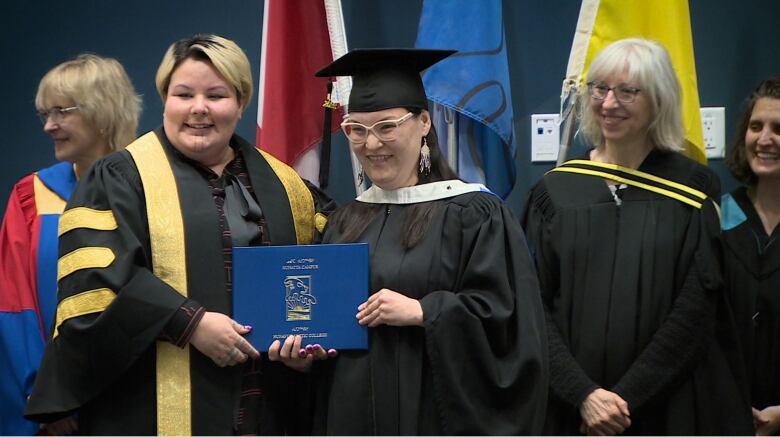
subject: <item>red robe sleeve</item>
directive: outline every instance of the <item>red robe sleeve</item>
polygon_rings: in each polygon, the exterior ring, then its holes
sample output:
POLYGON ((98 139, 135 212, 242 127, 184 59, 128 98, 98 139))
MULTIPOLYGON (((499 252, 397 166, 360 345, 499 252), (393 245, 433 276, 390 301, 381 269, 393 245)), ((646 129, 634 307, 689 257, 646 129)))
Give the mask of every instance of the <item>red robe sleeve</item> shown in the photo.
POLYGON ((44 346, 44 340, 36 293, 36 261, 38 230, 37 224, 38 220, 33 185, 33 175, 29 175, 16 184, 10 196, 0 231, 0 370, 0 410, 3 417, 0 421, 0 435, 30 435, 38 430, 38 425, 23 418, 23 410, 30 393, 44 346))

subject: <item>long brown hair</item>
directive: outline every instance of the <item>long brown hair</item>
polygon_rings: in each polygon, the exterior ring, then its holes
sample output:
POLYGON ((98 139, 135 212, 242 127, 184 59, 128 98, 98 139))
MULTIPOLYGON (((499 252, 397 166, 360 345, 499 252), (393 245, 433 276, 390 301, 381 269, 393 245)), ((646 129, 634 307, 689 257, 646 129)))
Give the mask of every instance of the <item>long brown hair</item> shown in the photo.
MULTIPOLYGON (((380 204, 353 202, 335 211, 329 220, 328 226, 335 227, 340 235, 335 243, 344 243, 357 241, 364 232, 374 217, 384 206, 380 204)), ((441 201, 419 203, 411 205, 406 219, 402 228, 403 232, 402 243, 406 249, 412 248, 421 241, 427 230, 434 214, 442 205, 441 201)), ((418 172, 418 180, 417 185, 445 180, 457 179, 457 175, 449 166, 441 153, 435 128, 433 124, 425 138, 430 149, 431 167, 430 172, 418 172)), ((423 112, 421 108, 404 108, 418 116, 423 112)))

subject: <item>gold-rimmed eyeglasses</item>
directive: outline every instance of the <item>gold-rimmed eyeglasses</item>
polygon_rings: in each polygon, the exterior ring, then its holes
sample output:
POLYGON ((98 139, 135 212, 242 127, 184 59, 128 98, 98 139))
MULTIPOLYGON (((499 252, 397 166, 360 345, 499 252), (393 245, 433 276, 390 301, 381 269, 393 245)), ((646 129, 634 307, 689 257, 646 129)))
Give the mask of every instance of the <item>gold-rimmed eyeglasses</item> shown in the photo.
POLYGON ((79 106, 72 106, 64 108, 60 107, 53 107, 49 109, 37 111, 37 115, 44 126, 50 117, 54 122, 60 122, 66 115, 72 111, 79 109, 79 106))
POLYGON ((341 123, 342 129, 349 140, 354 143, 366 143, 369 132, 373 133, 375 137, 381 141, 391 141, 395 139, 396 129, 415 114, 410 112, 400 118, 395 120, 384 120, 376 122, 372 126, 368 126, 355 122, 345 121, 341 123))
POLYGON ((588 82, 587 85, 591 97, 597 100, 603 100, 607 98, 609 91, 613 91, 615 98, 622 103, 631 103, 635 100, 637 95, 641 90, 638 88, 625 85, 618 85, 614 87, 609 87, 605 82, 588 82))

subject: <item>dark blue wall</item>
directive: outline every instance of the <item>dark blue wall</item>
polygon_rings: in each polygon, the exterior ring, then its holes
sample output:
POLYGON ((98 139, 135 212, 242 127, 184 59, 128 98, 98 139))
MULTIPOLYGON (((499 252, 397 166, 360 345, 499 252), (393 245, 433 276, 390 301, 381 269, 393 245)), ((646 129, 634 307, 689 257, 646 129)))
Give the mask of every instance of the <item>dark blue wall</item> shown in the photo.
MULTIPOLYGON (((0 212, 14 182, 27 173, 53 163, 52 143, 35 116, 33 100, 40 77, 56 64, 85 51, 118 58, 125 65, 144 101, 140 132, 155 128, 161 121, 162 106, 154 88, 154 73, 167 46, 175 40, 200 32, 218 33, 235 40, 248 54, 253 65, 258 66, 263 3, 238 0, 136 1, 79 0, 75 1, 6 0, 0 3, 1 115, 4 159, 0 160, 0 212)), ((780 39, 777 35, 777 19, 780 15, 780 0, 691 0, 690 5, 701 102, 702 106, 726 106, 727 143, 731 143, 734 122, 739 113, 742 100, 761 79, 780 71, 780 39)), ((551 165, 530 163, 530 114, 558 112, 561 80, 564 74, 579 10, 579 2, 568 0, 504 0, 504 10, 511 71, 516 134, 518 139, 518 177, 516 186, 508 201, 515 212, 522 210, 526 191, 551 165)), ((412 46, 416 38, 421 0, 342 0, 350 47, 412 46)), ((353 197, 346 144, 339 134, 334 142, 332 195, 340 201, 353 197)), ((251 104, 238 129, 241 135, 253 139, 256 104, 251 104)), ((721 176, 725 191, 736 186, 719 159, 710 164, 721 176)))

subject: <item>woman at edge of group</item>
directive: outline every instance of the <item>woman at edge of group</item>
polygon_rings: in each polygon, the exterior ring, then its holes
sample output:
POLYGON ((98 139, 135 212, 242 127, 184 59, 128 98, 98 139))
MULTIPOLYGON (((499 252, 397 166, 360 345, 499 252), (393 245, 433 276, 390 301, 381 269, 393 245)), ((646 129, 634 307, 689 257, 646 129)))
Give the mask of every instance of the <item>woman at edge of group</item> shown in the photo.
POLYGON ((342 435, 537 434, 541 427, 547 392, 546 339, 538 287, 519 223, 501 201, 479 184, 463 184, 446 164, 439 150, 419 72, 452 53, 444 50, 356 49, 319 72, 318 76, 353 76, 348 112, 342 125, 351 147, 374 186, 332 216, 322 242, 368 242, 370 249, 370 298, 358 307, 357 320, 370 329, 368 351, 341 351, 338 358, 322 364, 322 379, 315 404, 314 433, 342 435))
MULTIPOLYGON (((166 51, 156 75, 156 86, 164 105, 163 126, 136 139, 124 150, 97 161, 79 183, 60 221, 59 300, 53 338, 49 343, 25 413, 27 417, 41 422, 77 411, 81 434, 189 435, 277 434, 298 432, 297 420, 288 420, 295 412, 298 374, 279 363, 258 360, 259 352, 242 336, 252 329, 231 319, 231 247, 236 246, 309 243, 325 223, 317 211, 331 203, 297 176, 293 170, 235 135, 235 128, 252 96, 251 68, 245 53, 232 40, 204 33, 174 43, 166 51)), ((300 355, 301 338, 291 336, 270 346, 269 357, 297 370, 307 370, 313 359, 327 356, 322 348, 300 355)))
POLYGON ((741 434, 750 433, 749 411, 743 385, 744 369, 734 357, 736 337, 725 304, 717 254, 718 220, 714 199, 719 198, 719 181, 712 171, 679 153, 684 144, 679 85, 668 54, 658 42, 632 38, 609 44, 591 63, 580 107, 582 133, 596 146, 580 159, 569 161, 546 175, 530 192, 523 223, 537 263, 547 320, 550 349, 551 393, 544 433, 555 434, 741 434))
POLYGON ((780 247, 778 240, 780 217, 780 75, 776 75, 762 82, 749 97, 738 126, 737 139, 727 164, 733 176, 744 185, 723 196, 721 220, 724 246, 725 281, 733 305, 749 375, 754 423, 757 435, 776 435, 780 430, 780 338, 780 247))
MULTIPOLYGON (((0 368, 5 369, 4 388, 0 402, 0 435, 21 435, 35 433, 40 425, 23 419, 23 410, 37 371, 46 341, 50 338, 56 305, 57 227, 60 216, 78 180, 97 159, 116 150, 120 150, 135 138, 142 102, 124 68, 117 60, 92 54, 83 54, 53 67, 40 81, 35 99, 35 104, 45 132, 53 138, 55 158, 60 162, 22 178, 14 187, 8 202, 0 235, 0 313, 8 311, 12 314, 0 328, 0 368), (6 394, 14 398, 5 399, 6 394)), ((77 426, 74 418, 67 418, 44 426, 49 434, 71 433, 77 426)))

